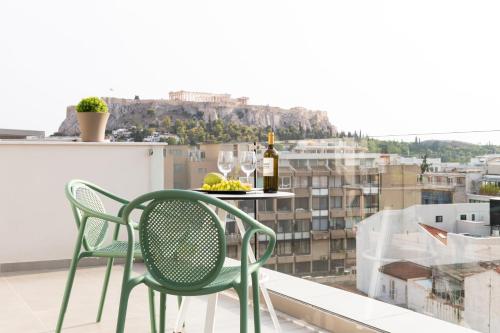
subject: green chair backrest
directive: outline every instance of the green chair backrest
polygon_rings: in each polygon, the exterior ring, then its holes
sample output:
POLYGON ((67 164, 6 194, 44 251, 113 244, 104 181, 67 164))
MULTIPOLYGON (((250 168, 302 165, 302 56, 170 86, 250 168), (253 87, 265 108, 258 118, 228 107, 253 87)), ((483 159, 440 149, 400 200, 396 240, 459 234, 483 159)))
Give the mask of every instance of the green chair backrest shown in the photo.
MULTIPOLYGON (((225 233, 220 221, 214 211, 208 207, 204 200, 207 196, 200 193, 178 190, 167 190, 150 193, 135 200, 130 204, 133 205, 136 200, 148 203, 141 216, 139 226, 140 243, 145 265, 152 276, 159 282, 170 289, 186 291, 199 289, 213 281, 219 273, 224 263, 226 252, 225 233)), ((125 208, 125 218, 128 218, 128 208, 125 208)))
MULTIPOLYGON (((105 209, 102 201, 97 192, 92 189, 84 182, 79 181, 69 183, 69 192, 74 200, 89 210, 101 213, 105 213, 105 209)), ((90 251, 100 246, 104 242, 107 232, 109 226, 109 222, 95 217, 89 217, 87 220, 84 236, 83 243, 86 250, 90 251)), ((80 227, 81 220, 84 213, 82 210, 72 205, 77 225, 77 227, 80 227)))

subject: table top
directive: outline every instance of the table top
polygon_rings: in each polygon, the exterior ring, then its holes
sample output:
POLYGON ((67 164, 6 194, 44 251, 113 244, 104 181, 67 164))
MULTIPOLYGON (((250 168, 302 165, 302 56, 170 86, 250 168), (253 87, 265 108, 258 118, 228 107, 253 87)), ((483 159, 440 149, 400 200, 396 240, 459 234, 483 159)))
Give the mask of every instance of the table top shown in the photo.
POLYGON ((265 193, 261 190, 254 190, 244 194, 215 194, 205 193, 205 194, 216 197, 222 200, 232 200, 237 201, 252 200, 271 199, 278 198, 276 199, 287 198, 292 198, 296 195, 294 193, 290 192, 279 191, 275 193, 265 193))

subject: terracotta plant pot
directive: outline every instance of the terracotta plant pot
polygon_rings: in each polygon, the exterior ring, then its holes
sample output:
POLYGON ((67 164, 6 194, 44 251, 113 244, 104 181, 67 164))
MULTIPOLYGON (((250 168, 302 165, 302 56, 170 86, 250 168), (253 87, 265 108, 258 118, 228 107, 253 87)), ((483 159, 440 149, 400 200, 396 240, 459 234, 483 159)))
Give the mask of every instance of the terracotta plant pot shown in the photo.
POLYGON ((77 117, 80 129, 81 135, 80 135, 83 142, 100 142, 104 141, 106 125, 109 117, 109 113, 107 112, 103 113, 99 112, 77 112, 77 117))

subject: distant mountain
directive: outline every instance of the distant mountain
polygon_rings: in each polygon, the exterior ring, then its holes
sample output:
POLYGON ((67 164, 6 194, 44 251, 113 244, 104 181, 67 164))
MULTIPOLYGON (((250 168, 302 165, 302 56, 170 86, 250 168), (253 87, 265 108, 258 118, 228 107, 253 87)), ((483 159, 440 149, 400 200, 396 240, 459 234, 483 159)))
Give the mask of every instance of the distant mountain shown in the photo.
POLYGON ((480 145, 458 141, 440 140, 430 140, 411 142, 403 142, 383 140, 367 139, 367 145, 370 152, 394 153, 403 156, 422 156, 426 154, 431 158, 441 158, 443 162, 468 162, 471 157, 488 154, 500 153, 500 146, 490 145, 480 145))
MULTIPOLYGON (((107 130, 136 127, 141 128, 161 128, 167 122, 174 124, 177 120, 186 122, 191 121, 210 123, 221 120, 225 125, 230 124, 256 128, 296 128, 305 133, 322 133, 321 136, 329 136, 337 132, 336 128, 330 123, 326 111, 319 111, 302 108, 283 109, 283 108, 258 105, 241 105, 234 103, 196 102, 187 102, 171 100, 144 100, 122 99, 110 97, 102 98, 108 105, 110 116, 107 126, 107 130)), ((77 123, 75 106, 68 106, 65 119, 57 132, 61 135, 79 135, 79 128, 77 123)))

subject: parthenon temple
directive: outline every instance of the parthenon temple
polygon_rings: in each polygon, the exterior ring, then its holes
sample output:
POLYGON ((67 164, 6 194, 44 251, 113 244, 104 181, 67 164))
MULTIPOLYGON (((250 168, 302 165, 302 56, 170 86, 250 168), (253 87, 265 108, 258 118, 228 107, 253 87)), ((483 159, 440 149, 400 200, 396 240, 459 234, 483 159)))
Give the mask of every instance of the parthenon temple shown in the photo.
POLYGON ((202 92, 196 92, 184 91, 180 90, 182 91, 169 92, 169 99, 177 101, 198 102, 228 103, 235 103, 241 105, 247 105, 248 101, 248 97, 241 97, 233 99, 230 94, 218 94, 202 92))

